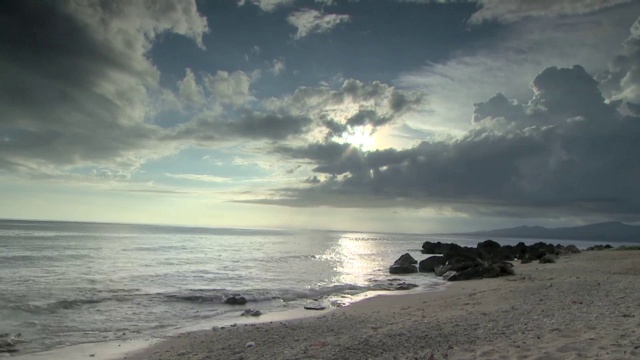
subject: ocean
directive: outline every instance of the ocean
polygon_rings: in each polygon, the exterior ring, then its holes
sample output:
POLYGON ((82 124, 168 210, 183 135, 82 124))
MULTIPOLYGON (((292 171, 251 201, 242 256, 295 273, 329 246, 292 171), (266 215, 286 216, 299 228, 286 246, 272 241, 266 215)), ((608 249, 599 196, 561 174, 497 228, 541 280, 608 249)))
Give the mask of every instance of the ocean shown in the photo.
MULTIPOLYGON (((297 309, 310 304, 332 307, 344 306, 373 291, 385 291, 402 282, 420 285, 415 291, 436 291, 445 283, 430 274, 390 275, 387 268, 406 251, 419 260, 426 258, 420 251, 423 241, 445 241, 474 246, 485 238, 357 232, 211 228, 60 222, 0 220, 0 333, 22 333, 21 354, 48 350, 76 344, 134 338, 151 334, 161 335, 199 326, 233 323, 247 307, 267 313, 297 309), (243 306, 225 305, 224 299, 233 295, 242 295, 250 302, 243 306)), ((582 248, 590 246, 592 242, 554 240, 554 243, 572 243, 582 248)), ((502 244, 514 244, 523 239, 496 239, 502 244)), ((524 241, 531 244, 540 240, 524 241)))

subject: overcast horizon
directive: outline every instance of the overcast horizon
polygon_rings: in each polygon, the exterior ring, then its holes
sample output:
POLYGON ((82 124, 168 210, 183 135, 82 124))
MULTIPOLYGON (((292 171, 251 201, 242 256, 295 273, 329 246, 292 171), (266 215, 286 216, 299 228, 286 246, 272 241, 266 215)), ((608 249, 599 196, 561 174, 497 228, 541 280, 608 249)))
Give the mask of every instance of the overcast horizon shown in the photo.
POLYGON ((640 2, 625 0, 516 0, 440 1, 418 0, 357 1, 344 0, 110 1, 75 0, 55 1, 10 0, 0 3, 0 194, 0 218, 225 227, 296 228, 418 233, 467 232, 525 225, 572 226, 605 221, 640 223, 640 2))

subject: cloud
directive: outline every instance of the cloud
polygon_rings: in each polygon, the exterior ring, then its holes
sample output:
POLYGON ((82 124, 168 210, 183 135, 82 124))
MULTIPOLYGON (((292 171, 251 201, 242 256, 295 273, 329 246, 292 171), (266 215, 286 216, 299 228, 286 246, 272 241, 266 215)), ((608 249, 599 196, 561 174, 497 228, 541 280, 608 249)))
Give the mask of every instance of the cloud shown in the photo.
POLYGON ((0 163, 16 171, 37 172, 52 166, 64 168, 86 166, 126 169, 136 168, 145 159, 161 156, 175 149, 169 144, 162 148, 153 146, 161 136, 162 129, 146 121, 162 107, 168 106, 171 97, 159 85, 159 72, 146 55, 159 34, 170 32, 192 39, 198 46, 203 47, 202 37, 208 30, 206 19, 197 12, 195 1, 180 1, 134 2, 116 1, 100 2, 79 0, 36 3, 29 1, 9 1, 3 3, 0 32, 13 35, 0 43, 0 109, 3 118, 0 127, 0 163))
POLYGON ((312 123, 307 129, 307 137, 298 139, 301 142, 315 141, 322 137, 328 139, 343 138, 353 135, 366 128, 369 134, 374 133, 380 128, 393 123, 422 105, 424 101, 424 95, 418 92, 401 90, 387 84, 377 81, 366 83, 353 79, 346 79, 340 88, 333 89, 328 86, 308 87, 300 87, 290 95, 277 99, 271 99, 263 104, 269 110, 301 117, 311 119, 312 123))
MULTIPOLYGON (((481 47, 467 48, 446 62, 428 64, 421 69, 403 73, 394 83, 399 87, 419 90, 425 93, 428 101, 422 118, 409 119, 409 123, 413 128, 429 131, 449 132, 457 136, 467 130, 473 103, 481 103, 499 92, 510 98, 524 102, 529 100, 532 94, 528 83, 547 66, 570 67, 575 64, 580 64, 591 74, 596 74, 608 68, 612 55, 620 52, 620 40, 628 36, 630 26, 637 18, 638 4, 612 9, 602 14, 580 17, 538 18, 507 25, 488 42, 483 42, 481 47)), ((606 98, 611 98, 605 90, 606 98)))
POLYGON ((178 81, 177 85, 179 90, 179 94, 182 98, 191 103, 195 104, 199 104, 203 103, 204 99, 204 92, 202 87, 196 83, 195 75, 193 73, 191 69, 187 68, 184 79, 178 81))
POLYGON ((188 141, 203 146, 207 146, 217 142, 221 143, 241 139, 264 140, 285 140, 292 136, 305 133, 313 120, 306 116, 275 112, 263 112, 244 109, 237 114, 231 117, 225 115, 204 113, 192 121, 179 125, 168 138, 173 141, 183 142, 188 141))
POLYGON ((277 76, 283 73, 283 72, 286 68, 285 61, 281 59, 274 59, 269 69, 270 72, 275 76, 277 76))
POLYGON ((213 94, 214 100, 222 104, 226 104, 241 105, 253 99, 250 89, 252 81, 258 77, 259 73, 252 74, 251 76, 242 71, 237 71, 230 73, 226 71, 219 71, 214 75, 206 74, 204 80, 205 85, 209 91, 213 94))
POLYGON ((350 21, 350 15, 329 14, 313 9, 303 9, 292 13, 287 17, 287 21, 292 25, 297 28, 297 32, 294 36, 295 39, 300 39, 314 33, 322 33, 327 32, 342 23, 350 21))
POLYGON ((128 172, 119 170, 114 171, 107 169, 93 169, 90 174, 90 176, 94 177, 108 180, 125 181, 130 179, 132 175, 128 172))
POLYGON ((179 179, 189 180, 202 182, 217 183, 222 183, 231 181, 231 178, 210 175, 200 174, 179 174, 165 173, 165 176, 172 178, 179 179))
MULTIPOLYGON (((296 0, 249 0, 249 3, 260 7, 263 11, 268 12, 272 12, 281 7, 287 7, 292 5, 296 0)), ((238 6, 244 6, 247 2, 247 0, 238 0, 238 6)))
POLYGON ((319 142, 301 147, 281 146, 274 150, 283 157, 316 164, 312 171, 325 179, 321 182, 308 182, 304 187, 279 189, 271 199, 264 199, 257 202, 293 206, 313 206, 360 207, 371 206, 442 207, 469 214, 520 216, 542 211, 551 217, 558 216, 584 215, 631 219, 640 219, 640 194, 636 190, 635 182, 640 176, 640 161, 635 154, 640 153, 640 118, 624 115, 616 111, 615 104, 608 104, 598 89, 598 84, 580 65, 569 68, 547 68, 532 80, 534 95, 527 103, 521 103, 499 95, 486 102, 476 104, 475 125, 462 137, 449 140, 424 141, 415 147, 403 150, 392 149, 367 151, 331 141, 319 142))
POLYGON ((582 15, 592 13, 618 5, 631 2, 631 0, 539 0, 535 1, 527 0, 478 0, 481 8, 471 16, 469 23, 477 24, 491 20, 495 20, 508 23, 531 17, 548 17, 574 15, 582 15))
POLYGON ((631 28, 630 34, 624 43, 624 52, 613 60, 608 70, 601 73, 598 77, 602 84, 603 90, 610 99, 628 102, 629 110, 637 114, 638 113, 636 104, 640 103, 640 17, 634 23, 631 28))
POLYGON ((192 145, 207 147, 218 146, 241 140, 288 142, 300 143, 325 138, 341 137, 366 126, 372 132, 395 121, 421 104, 424 99, 420 93, 400 90, 380 82, 365 83, 352 79, 347 79, 339 89, 333 89, 327 86, 313 87, 300 87, 293 93, 281 98, 255 99, 250 95, 249 78, 244 72, 236 72, 238 81, 244 84, 240 89, 233 85, 234 74, 219 74, 214 78, 221 81, 216 84, 206 80, 207 86, 214 94, 213 101, 228 103, 236 102, 233 111, 223 111, 219 108, 206 109, 195 115, 192 120, 164 130, 161 140, 169 144, 192 145), (220 85, 218 90, 213 91, 215 85, 220 85))

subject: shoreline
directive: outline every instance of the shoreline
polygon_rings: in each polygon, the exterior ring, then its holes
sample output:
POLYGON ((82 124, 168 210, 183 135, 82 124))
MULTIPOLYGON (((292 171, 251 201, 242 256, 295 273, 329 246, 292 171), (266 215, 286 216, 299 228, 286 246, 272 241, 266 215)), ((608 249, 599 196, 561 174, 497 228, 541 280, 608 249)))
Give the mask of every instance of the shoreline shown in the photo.
POLYGON ((640 313, 637 305, 640 301, 640 252, 610 250, 563 256, 554 264, 515 264, 516 276, 450 283, 446 290, 396 296, 376 296, 311 317, 286 322, 260 323, 214 330, 203 330, 176 335, 142 350, 127 355, 126 360, 205 359, 426 359, 543 359, 602 358, 631 359, 640 357, 640 313))
POLYGON ((160 334, 144 334, 139 338, 90 342, 65 346, 48 350, 28 353, 0 353, 0 358, 23 360, 79 360, 89 358, 99 360, 118 360, 146 350, 159 343, 188 334, 202 332, 210 332, 212 328, 221 329, 236 327, 254 326, 272 323, 293 322, 324 316, 334 311, 348 308, 357 303, 380 297, 399 297, 429 293, 445 292, 451 283, 433 277, 433 285, 405 290, 376 290, 368 291, 352 296, 352 301, 343 307, 328 307, 322 310, 307 310, 302 307, 264 313, 257 317, 239 315, 241 311, 252 307, 250 302, 245 306, 238 306, 238 315, 199 323, 191 326, 176 328, 160 334))
POLYGON ((298 309, 263 314, 260 318, 242 317, 231 319, 237 326, 206 328, 202 325, 182 329, 166 336, 116 342, 83 344, 45 352, 14 356, 18 360, 64 360, 96 359, 105 360, 232 359, 243 360, 268 358, 279 359, 537 359, 602 358, 628 359, 640 358, 640 324, 640 251, 606 250, 562 256, 556 264, 514 263, 516 275, 490 279, 443 283, 439 290, 395 292, 378 294, 370 293, 348 306, 318 311, 298 309))

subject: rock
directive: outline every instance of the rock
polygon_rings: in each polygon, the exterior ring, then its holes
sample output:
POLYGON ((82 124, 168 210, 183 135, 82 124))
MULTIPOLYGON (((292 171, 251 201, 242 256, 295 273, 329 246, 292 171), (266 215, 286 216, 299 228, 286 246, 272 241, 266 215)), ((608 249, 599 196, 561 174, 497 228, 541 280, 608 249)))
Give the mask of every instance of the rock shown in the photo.
POLYGON ((585 251, 599 251, 607 249, 611 249, 612 247, 612 246, 608 244, 606 245, 597 245, 588 247, 585 251))
POLYGON ((473 259, 465 258, 461 257, 457 257, 448 261, 446 265, 450 267, 450 270, 458 271, 458 272, 462 271, 482 265, 482 264, 477 258, 473 259))
POLYGON ((256 343, 254 342, 247 342, 245 345, 246 348, 251 348, 256 346, 256 343))
POLYGON ((247 303, 247 299, 241 296, 232 296, 224 300, 225 305, 226 304, 233 305, 244 305, 247 303))
POLYGON ((503 276, 514 275, 513 264, 504 261, 502 262, 497 262, 484 265, 477 265, 458 272, 450 276, 445 280, 452 281, 457 281, 477 279, 488 278, 493 278, 503 276))
POLYGON ((395 290, 409 290, 419 286, 417 284, 407 283, 404 282, 397 285, 396 284, 395 290))
POLYGON ((499 270, 500 276, 513 275, 515 275, 515 270, 514 272, 513 264, 509 262, 500 262, 492 265, 497 267, 499 270))
POLYGON ((447 261, 445 257, 443 256, 431 256, 419 262, 419 264, 418 268, 420 272, 434 272, 436 267, 439 266, 445 265, 447 261))
POLYGON ((397 274, 416 273, 418 270, 416 266, 414 265, 418 263, 410 254, 406 253, 399 258, 395 261, 393 265, 389 269, 390 274, 397 274))
POLYGON ((484 249, 486 250, 491 249, 495 250, 496 249, 500 249, 501 247, 501 245, 495 241, 489 239, 487 240, 486 240, 477 244, 477 248, 480 249, 484 249))
POLYGON ((539 259, 539 262, 540 264, 555 263, 555 257, 551 255, 545 255, 539 259))
POLYGON ((452 276, 458 273, 454 271, 448 271, 442 275, 443 280, 447 281, 452 276))
POLYGON ((309 310, 322 310, 326 309, 326 307, 319 304, 312 304, 304 306, 304 309, 309 310))
POLYGON ((485 267, 474 267, 458 272, 447 279, 449 281, 460 281, 467 280, 480 279, 484 278, 486 271, 485 267))
POLYGON ((242 316, 252 316, 256 317, 262 315, 261 311, 259 310, 246 309, 241 315, 242 316))
POLYGON ((443 246, 447 245, 440 242, 434 243, 427 241, 423 243, 422 248, 422 253, 427 254, 443 254, 444 250, 443 246))
POLYGON ((435 268, 435 275, 438 276, 442 276, 446 273, 450 271, 451 271, 451 267, 447 265, 443 266, 439 266, 435 268))

